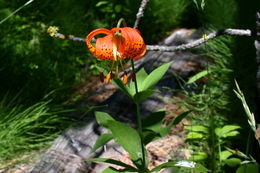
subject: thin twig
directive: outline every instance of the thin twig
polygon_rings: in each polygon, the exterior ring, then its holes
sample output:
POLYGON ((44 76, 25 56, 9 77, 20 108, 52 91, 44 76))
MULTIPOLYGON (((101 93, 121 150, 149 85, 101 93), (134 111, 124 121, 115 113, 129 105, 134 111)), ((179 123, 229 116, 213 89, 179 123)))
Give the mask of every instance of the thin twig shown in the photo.
POLYGON ((221 30, 213 32, 207 35, 204 35, 203 38, 198 39, 190 43, 184 44, 177 46, 167 46, 151 45, 147 45, 147 50, 160 51, 172 52, 174 51, 185 50, 191 48, 193 48, 204 43, 205 42, 209 40, 217 37, 223 35, 227 35, 244 36, 253 36, 252 31, 248 29, 247 30, 237 29, 223 29, 225 30, 221 30))
POLYGON ((28 5, 35 0, 30 0, 28 1, 24 4, 11 13, 11 14, 2 20, 1 19, 0 24, 4 23, 4 22, 18 12, 23 8, 28 5))
POLYGON ((146 6, 149 1, 150 0, 142 0, 142 1, 137 14, 136 15, 136 20, 134 26, 134 28, 138 28, 139 22, 140 24, 140 20, 144 15, 144 11, 146 6))

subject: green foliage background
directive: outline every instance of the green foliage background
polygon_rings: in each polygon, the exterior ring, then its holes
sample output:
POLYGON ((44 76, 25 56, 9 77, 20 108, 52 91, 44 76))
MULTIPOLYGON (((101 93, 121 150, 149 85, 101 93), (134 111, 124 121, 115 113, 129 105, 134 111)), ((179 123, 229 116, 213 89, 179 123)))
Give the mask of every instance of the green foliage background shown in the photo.
MULTIPOLYGON (((50 124, 62 124, 65 120, 56 116, 56 112, 52 110, 54 105, 64 106, 60 103, 66 100, 72 92, 72 87, 85 80, 96 71, 93 65, 98 61, 88 53, 85 43, 58 39, 50 37, 46 31, 49 26, 58 26, 61 33, 85 37, 91 30, 102 27, 109 28, 115 27, 119 18, 125 18, 129 26, 133 26, 141 0, 81 0, 75 1, 71 0, 55 1, 48 0, 42 1, 36 0, 0 25, 0 103, 0 122, 10 127, 20 121, 1 121, 10 116, 10 112, 14 111, 13 117, 22 120, 29 114, 24 111, 29 109, 40 112, 44 112, 42 117, 47 119, 46 115, 56 120, 50 124), (19 92, 19 99, 11 99, 19 92), (46 97, 52 101, 42 102, 46 97), (37 107, 44 107, 44 109, 37 109, 37 107)), ((235 122, 247 127, 245 116, 240 115, 242 111, 239 100, 235 98, 232 90, 234 86, 233 80, 236 78, 254 112, 257 107, 255 103, 256 97, 256 69, 255 50, 253 44, 255 38, 224 36, 208 43, 202 49, 202 54, 208 56, 214 63, 209 65, 209 68, 215 71, 209 78, 205 91, 210 91, 210 102, 208 92, 202 93, 202 103, 189 108, 195 110, 201 106, 207 109, 207 113, 201 109, 197 112, 202 113, 200 122, 206 119, 210 119, 209 113, 216 116, 214 118, 216 126, 235 122)), ((139 27, 147 44, 156 44, 174 29, 183 27, 188 28, 202 28, 206 31, 211 30, 227 28, 255 29, 255 13, 260 7, 259 1, 255 0, 248 1, 238 0, 206 0, 204 8, 197 9, 192 0, 150 0, 145 11, 145 15, 139 27)), ((0 20, 4 18, 27 1, 21 0, 0 0, 0 20)), ((13 153, 27 148, 19 147, 14 149, 18 144, 14 137, 7 143, 14 143, 5 149, 9 158, 15 157, 13 153)), ((45 138, 48 133, 57 135, 62 129, 53 129, 44 133, 43 140, 38 139, 38 143, 46 142, 45 138)), ((34 136, 19 133, 19 129, 15 128, 13 133, 24 137, 34 139, 34 136)), ((22 139, 18 146, 26 146, 33 141, 22 139)), ((198 103, 198 96, 193 96, 187 102, 198 103)), ((30 133, 39 133, 39 128, 31 128, 30 133)), ((43 120, 39 125, 49 127, 43 120)), ((0 139, 0 150, 5 146, 0 139)), ((245 128, 244 137, 248 128, 245 128)), ((0 137, 5 135, 0 132, 0 137)), ((198 4, 203 1, 197 0, 198 4)))

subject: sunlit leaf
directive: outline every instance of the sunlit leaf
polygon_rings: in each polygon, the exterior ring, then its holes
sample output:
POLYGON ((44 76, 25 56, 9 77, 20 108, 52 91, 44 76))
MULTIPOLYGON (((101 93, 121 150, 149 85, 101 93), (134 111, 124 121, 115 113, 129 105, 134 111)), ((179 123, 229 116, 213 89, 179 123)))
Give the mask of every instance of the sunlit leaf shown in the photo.
POLYGON ((232 137, 236 136, 240 134, 238 131, 232 131, 230 132, 229 132, 223 135, 224 139, 226 137, 232 137))
POLYGON ((235 136, 240 133, 237 131, 236 130, 236 129, 240 129, 241 127, 237 125, 225 125, 224 127, 220 128, 216 128, 215 131, 216 135, 220 137, 224 137, 235 136))
POLYGON ((191 157, 190 160, 195 161, 202 161, 207 159, 208 157, 207 153, 203 152, 198 152, 194 153, 191 157))
POLYGON ((112 133, 116 142, 119 144, 131 155, 131 159, 137 167, 141 167, 143 163, 142 164, 143 155, 141 139, 139 133, 134 129, 128 125, 117 121, 108 121, 107 127, 112 133))
POLYGON ((221 152, 220 153, 220 158, 221 160, 225 160, 226 159, 232 155, 233 155, 230 151, 226 150, 221 152))
POLYGON ((145 91, 143 90, 151 89, 154 85, 158 83, 159 81, 164 75, 165 74, 172 63, 173 62, 168 62, 170 63, 167 63, 159 67, 154 70, 146 77, 141 86, 141 90, 139 91, 145 91))
POLYGON ((115 121, 115 119, 110 115, 104 112, 97 112, 99 111, 95 112, 95 116, 97 121, 99 125, 103 125, 101 126, 107 127, 108 123, 108 121, 115 121))
POLYGON ((186 129, 190 131, 197 132, 201 132, 207 134, 208 134, 209 130, 207 127, 200 125, 196 125, 192 126, 185 126, 184 129, 186 129))
POLYGON ((187 139, 191 140, 198 139, 202 139, 206 136, 202 134, 197 132, 192 132, 188 133, 188 134, 186 138, 187 139))

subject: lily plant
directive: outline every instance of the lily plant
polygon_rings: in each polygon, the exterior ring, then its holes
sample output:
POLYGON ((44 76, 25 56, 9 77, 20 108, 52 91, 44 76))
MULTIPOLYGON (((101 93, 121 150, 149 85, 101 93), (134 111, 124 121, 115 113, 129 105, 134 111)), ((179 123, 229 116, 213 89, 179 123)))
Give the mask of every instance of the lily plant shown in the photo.
MULTIPOLYGON (((124 148, 124 150, 130 154, 130 158, 133 164, 129 165, 112 158, 91 158, 86 161, 95 162, 103 162, 122 167, 119 170, 113 167, 109 167, 104 170, 103 173, 133 172, 144 173, 150 173, 159 171, 162 169, 169 167, 181 168, 194 170, 197 172, 207 172, 207 169, 201 165, 192 161, 185 160, 177 161, 170 161, 160 165, 152 169, 148 169, 148 156, 145 145, 152 141, 167 135, 171 127, 177 124, 190 113, 189 112, 185 112, 179 116, 166 126, 162 128, 163 121, 165 114, 165 110, 159 110, 149 115, 146 119, 142 120, 140 110, 140 103, 156 92, 158 91, 152 89, 164 75, 173 62, 170 62, 162 65, 154 70, 149 74, 143 69, 137 72, 135 71, 134 60, 142 58, 146 52, 146 46, 139 30, 126 26, 125 22, 121 19, 116 27, 110 30, 102 28, 101 29, 97 29, 89 33, 86 38, 86 44, 92 54, 100 60, 105 61, 109 61, 112 65, 111 69, 107 71, 105 83, 109 83, 111 79, 135 104, 136 108, 137 130, 128 125, 117 120, 112 116, 104 112, 95 112, 95 116, 98 124, 108 129, 111 133, 102 134, 97 140, 92 150, 93 152, 102 147, 112 139, 124 148), (132 66, 132 80, 128 81, 127 73, 124 69, 122 61, 129 58, 132 66), (122 81, 118 76, 118 66, 120 66, 124 72, 122 81), (93 37, 101 35, 94 43, 92 41, 93 37), (114 66, 116 66, 116 70, 113 71, 114 66), (121 23, 125 26, 120 27, 121 23)), ((104 75, 101 71, 100 76, 101 81, 104 81, 104 75)))

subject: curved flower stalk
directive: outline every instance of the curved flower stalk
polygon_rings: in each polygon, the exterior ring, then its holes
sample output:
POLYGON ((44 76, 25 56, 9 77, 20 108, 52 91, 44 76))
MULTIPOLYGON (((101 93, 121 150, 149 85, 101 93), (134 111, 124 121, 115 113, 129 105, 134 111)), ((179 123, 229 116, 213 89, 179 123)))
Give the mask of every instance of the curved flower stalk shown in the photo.
MULTIPOLYGON (((115 62, 119 62, 123 70, 122 60, 129 58, 133 60, 141 58, 146 52, 146 46, 143 39, 140 34, 139 30, 129 27, 115 27, 110 30, 103 28, 97 29, 89 33, 86 38, 86 44, 92 54, 100 60, 112 60, 112 69, 115 62), (92 44, 91 41, 94 37, 102 34, 106 36, 97 38, 95 44, 92 44)), ((106 82, 107 84, 114 75, 111 69, 106 78, 106 82)), ((124 72, 123 79, 123 83, 126 84, 127 82, 127 74, 128 73, 124 72)), ((117 76, 118 70, 116 70, 115 78, 117 76)))

